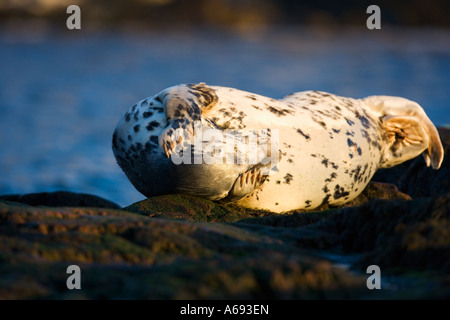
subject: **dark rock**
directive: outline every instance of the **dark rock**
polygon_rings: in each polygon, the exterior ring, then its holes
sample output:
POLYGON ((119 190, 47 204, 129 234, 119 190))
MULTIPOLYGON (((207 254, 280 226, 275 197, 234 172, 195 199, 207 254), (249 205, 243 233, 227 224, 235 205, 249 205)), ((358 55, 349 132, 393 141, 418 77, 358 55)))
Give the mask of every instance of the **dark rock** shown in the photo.
POLYGON ((276 215, 275 213, 259 210, 252 210, 238 207, 231 205, 225 205, 194 196, 175 194, 170 195, 156 196, 135 203, 129 206, 124 208, 124 210, 141 214, 152 217, 160 217, 174 219, 180 219, 190 221, 219 222, 230 222, 251 217, 259 217, 267 215, 276 215))
POLYGON ((121 207, 110 201, 94 195, 64 191, 58 191, 54 192, 50 192, 34 193, 21 195, 17 194, 11 195, 1 195, 0 200, 4 200, 8 201, 17 202, 34 206, 63 207, 90 207, 105 208, 118 209, 121 207))
POLYGON ((450 192, 446 196, 434 198, 421 198, 410 201, 397 201, 375 200, 360 207, 344 208, 337 211, 328 219, 317 224, 314 228, 336 235, 336 241, 335 246, 341 246, 344 252, 364 253, 355 265, 364 268, 371 264, 379 265, 383 270, 392 270, 399 268, 421 271, 425 270, 445 274, 450 274, 450 192))
POLYGON ((412 199, 409 195, 399 191, 396 185, 388 183, 371 181, 357 198, 349 202, 344 205, 346 207, 351 207, 360 206, 370 201, 375 199, 398 200, 410 200, 412 199))
POLYGON ((48 208, 2 204, 0 210, 0 299, 44 298, 57 299, 69 298, 98 299, 264 299, 289 299, 358 298, 373 294, 366 289, 364 276, 355 275, 333 265, 327 260, 309 255, 294 246, 261 232, 252 232, 236 226, 220 223, 207 223, 155 218, 120 210, 87 208, 48 208), (75 293, 66 288, 66 267, 72 264, 80 265, 82 275, 82 290, 75 293))

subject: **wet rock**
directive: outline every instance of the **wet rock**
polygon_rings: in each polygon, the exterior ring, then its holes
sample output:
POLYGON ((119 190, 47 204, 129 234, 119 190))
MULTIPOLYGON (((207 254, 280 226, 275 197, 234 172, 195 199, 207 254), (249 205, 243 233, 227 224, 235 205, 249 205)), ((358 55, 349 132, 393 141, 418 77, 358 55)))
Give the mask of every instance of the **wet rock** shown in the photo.
POLYGON ((190 221, 219 222, 230 222, 251 217, 259 217, 267 215, 275 215, 275 213, 261 210, 252 210, 238 207, 231 205, 225 205, 194 196, 177 194, 169 195, 157 196, 137 202, 129 206, 124 208, 124 210, 141 214, 151 217, 160 217, 174 219, 180 219, 190 221))
POLYGON ((204 299, 303 298, 357 298, 371 293, 365 288, 365 277, 355 275, 335 266, 326 260, 306 254, 298 248, 269 235, 262 228, 259 233, 223 223, 208 223, 156 218, 121 210, 86 208, 47 208, 18 205, 3 202, 0 209, 0 299, 42 298, 113 299, 204 299), (82 271, 82 290, 74 293, 66 288, 66 267, 72 264, 78 264, 82 271))
POLYGON ((64 191, 58 191, 54 192, 47 192, 26 194, 2 195, 0 196, 0 200, 12 201, 35 206, 62 207, 60 206, 75 207, 90 207, 105 208, 118 209, 121 207, 110 201, 94 195, 64 191))
POLYGON ((357 198, 351 201, 344 205, 346 207, 353 207, 362 205, 370 201, 375 199, 398 200, 412 200, 411 196, 402 192, 398 190, 397 186, 393 184, 380 182, 371 181, 357 198))

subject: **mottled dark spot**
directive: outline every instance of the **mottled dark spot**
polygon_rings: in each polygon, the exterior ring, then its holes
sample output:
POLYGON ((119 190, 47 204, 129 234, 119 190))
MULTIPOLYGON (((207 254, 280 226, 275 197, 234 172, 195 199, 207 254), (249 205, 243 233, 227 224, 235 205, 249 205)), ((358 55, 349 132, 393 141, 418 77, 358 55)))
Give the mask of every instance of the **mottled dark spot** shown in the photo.
POLYGON ((160 96, 159 95, 155 97, 154 100, 160 103, 162 103, 162 100, 160 96))
POLYGON ((126 113, 125 119, 128 123, 129 122, 131 118, 131 114, 128 112, 129 113, 126 113))
POLYGON ((324 205, 328 204, 329 203, 329 199, 331 196, 331 194, 327 194, 322 201, 321 206, 324 205))
POLYGON ((310 140, 310 136, 304 133, 301 129, 297 129, 297 133, 298 133, 303 136, 306 140, 310 140))
POLYGON ((116 149, 118 148, 117 139, 117 134, 118 133, 114 132, 112 142, 113 147, 116 149))
POLYGON ((150 109, 157 111, 159 113, 163 113, 164 112, 164 108, 162 107, 153 107, 150 109))
MULTIPOLYGON (((323 193, 328 193, 329 191, 328 187, 326 186, 328 185, 325 185, 322 190, 325 192, 323 193)), ((324 181, 328 182, 326 181, 330 179, 328 179, 324 181)))
POLYGON ((273 113, 278 116, 284 116, 288 114, 292 113, 292 111, 287 109, 278 109, 272 106, 268 106, 267 110, 273 113))
POLYGON ((340 185, 336 185, 335 188, 333 196, 336 200, 338 199, 349 195, 349 192, 345 191, 345 189, 344 188, 339 186, 340 185))
POLYGON ((150 139, 151 142, 157 145, 158 145, 159 141, 158 140, 158 136, 151 136, 150 139))
POLYGON ((337 174, 333 172, 330 176, 330 178, 325 179, 325 182, 329 183, 330 182, 337 177, 337 174))
POLYGON ((138 109, 134 115, 134 118, 137 122, 139 120, 139 116, 138 118, 139 114, 139 110, 138 109))
POLYGON ((289 183, 293 180, 293 176, 289 173, 288 173, 282 178, 284 179, 284 183, 287 184, 291 184, 289 183))
POLYGON ((290 163, 293 163, 293 160, 289 158, 287 161, 290 163))
POLYGON ((281 182, 282 181, 278 180, 277 179, 276 184, 281 184, 281 182))
POLYGON ((369 135, 367 131, 363 129, 361 129, 361 134, 363 138, 367 139, 367 140, 370 144, 370 139, 369 135))
POLYGON ((339 106, 335 106, 335 109, 339 111, 341 111, 341 108, 339 106))
POLYGON ((128 141, 132 141, 132 136, 129 134, 127 137, 128 141))
POLYGON ((357 166, 357 168, 353 170, 352 169, 352 174, 354 174, 353 179, 354 177, 354 182, 357 182, 361 175, 361 168, 362 170, 361 166, 357 166))
POLYGON ((355 123, 351 120, 347 118, 344 119, 347 121, 348 125, 353 126, 355 123))
POLYGON ((140 128, 140 125, 138 124, 133 127, 134 131, 134 132, 138 132, 140 128))
POLYGON ((340 129, 334 129, 333 127, 332 131, 338 134, 340 133, 340 129))
POLYGON ((370 124, 367 118, 363 116, 360 118, 359 119, 364 128, 366 128, 366 129, 370 127, 370 124))
POLYGON ((307 200, 305 201, 306 207, 304 208, 307 208, 311 206, 312 201, 311 200, 307 200))
POLYGON ((176 111, 175 109, 174 116, 175 117, 179 118, 183 117, 183 113, 178 109, 176 111))
POLYGON ((147 126, 146 127, 147 130, 150 131, 154 130, 155 128, 159 126, 159 123, 157 121, 153 120, 154 121, 149 122, 147 126))
POLYGON ((143 117, 146 118, 148 118, 152 116, 153 114, 153 112, 149 111, 147 111, 143 113, 143 117))

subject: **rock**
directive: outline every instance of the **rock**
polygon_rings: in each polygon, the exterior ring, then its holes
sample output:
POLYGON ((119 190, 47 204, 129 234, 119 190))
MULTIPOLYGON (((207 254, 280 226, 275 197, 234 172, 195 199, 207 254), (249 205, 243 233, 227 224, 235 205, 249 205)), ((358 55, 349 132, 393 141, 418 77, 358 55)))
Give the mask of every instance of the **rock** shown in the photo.
POLYGON ((26 204, 33 206, 38 206, 59 207, 63 206, 72 207, 90 207, 105 208, 118 209, 121 207, 110 201, 94 195, 64 191, 58 191, 54 192, 50 192, 34 193, 21 195, 17 194, 11 195, 1 195, 0 200, 4 200, 26 204))
POLYGON ((396 185, 388 183, 371 181, 357 198, 351 201, 344 205, 344 207, 351 207, 360 206, 370 201, 375 199, 398 200, 410 200, 412 199, 409 195, 399 191, 396 185))
POLYGON ((412 270, 421 271, 429 271, 446 275, 450 273, 450 192, 446 196, 431 198, 421 198, 410 201, 396 201, 376 200, 359 207, 350 207, 337 210, 327 218, 314 225, 307 225, 304 229, 311 229, 323 232, 322 236, 333 240, 328 247, 341 247, 344 253, 362 253, 361 257, 353 264, 363 270, 369 265, 374 264, 386 271, 412 270))
MULTIPOLYGON (((272 216, 272 222, 280 221, 284 224, 287 223, 287 219, 278 219, 279 214, 262 210, 255 210, 239 207, 232 204, 222 204, 194 196, 175 194, 171 195, 156 196, 132 204, 124 208, 124 210, 141 214, 151 217, 161 217, 173 219, 180 219, 190 221, 219 222, 231 222, 249 218, 272 216)), ((373 199, 405 199, 410 201, 411 197, 399 191, 395 185, 386 183, 370 182, 363 192, 354 200, 345 206, 355 206, 363 204, 373 199)), ((297 215, 297 213, 308 212, 296 210, 285 214, 290 215, 295 214, 289 220, 302 219, 307 216, 297 215)), ((327 205, 313 211, 330 209, 327 205)), ((320 219, 324 217, 325 213, 318 213, 317 216, 320 219)), ((312 222, 308 220, 308 223, 312 222)))
POLYGON ((298 248, 268 235, 264 232, 255 232, 224 223, 207 223, 155 218, 121 210, 86 208, 48 208, 3 204, 0 208, 0 299, 62 299, 67 298, 94 299, 238 299, 357 298, 369 294, 365 286, 365 277, 355 275, 335 266, 326 260, 306 254, 298 248), (72 264, 80 265, 82 275, 82 290, 75 293, 66 288, 66 267, 72 264))
POLYGON ((244 218, 255 217, 259 217, 267 215, 275 215, 275 213, 259 210, 252 210, 238 207, 231 205, 225 205, 194 196, 175 194, 170 195, 156 196, 135 203, 129 206, 124 208, 124 210, 141 214, 151 217, 161 217, 175 219, 180 219, 190 221, 221 222, 230 222, 239 220, 244 218))

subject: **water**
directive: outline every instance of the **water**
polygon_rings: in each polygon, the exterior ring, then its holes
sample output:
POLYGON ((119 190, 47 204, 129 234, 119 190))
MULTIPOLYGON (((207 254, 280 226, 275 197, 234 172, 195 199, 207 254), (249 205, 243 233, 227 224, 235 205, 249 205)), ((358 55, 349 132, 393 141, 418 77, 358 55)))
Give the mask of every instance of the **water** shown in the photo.
POLYGON ((276 28, 269 30, 258 30, 240 35, 215 31, 144 32, 137 30, 114 32, 100 32, 74 31, 58 34, 37 29, 24 32, 0 30, 0 194, 65 190, 95 194, 104 197, 124 206, 144 198, 129 182, 115 162, 111 149, 111 136, 116 124, 125 111, 137 101, 178 83, 197 82, 234 87, 277 98, 293 92, 313 89, 359 98, 374 94, 402 96, 419 102, 436 125, 450 125, 450 31, 433 29, 419 30, 392 30, 370 31, 366 29, 334 31, 276 28))

